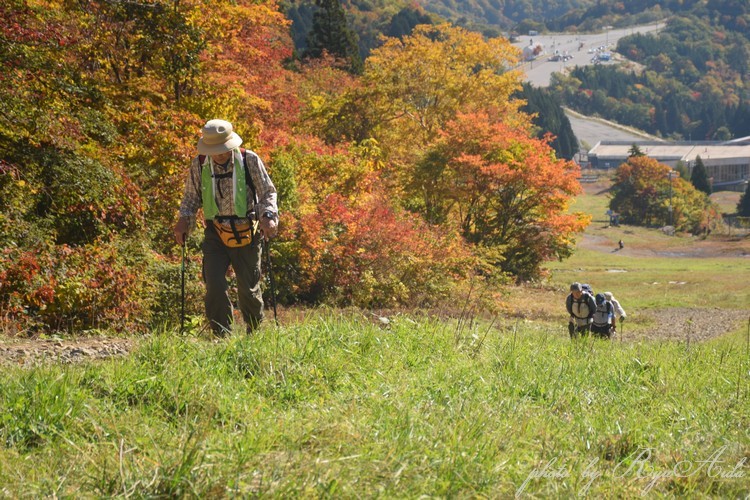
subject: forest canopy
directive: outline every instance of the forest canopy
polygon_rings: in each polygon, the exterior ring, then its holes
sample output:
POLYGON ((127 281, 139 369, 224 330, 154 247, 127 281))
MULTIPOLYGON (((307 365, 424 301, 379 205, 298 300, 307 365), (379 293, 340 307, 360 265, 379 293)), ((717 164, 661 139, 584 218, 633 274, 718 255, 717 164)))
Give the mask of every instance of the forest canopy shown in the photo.
MULTIPOLYGON (((282 303, 328 303, 369 307, 436 304, 473 279, 502 281, 538 277, 545 260, 567 257, 588 219, 567 211, 569 202, 579 191, 577 166, 556 156, 548 138, 535 139, 531 119, 516 96, 522 76, 512 70, 519 54, 504 38, 488 38, 451 25, 422 25, 409 35, 388 39, 366 59, 361 75, 348 71, 345 63, 327 53, 290 65, 294 52, 288 21, 275 2, 240 0, 207 8, 195 0, 162 0, 146 2, 11 0, 0 6, 5 22, 0 27, 0 189, 0 316, 6 331, 121 329, 135 331, 177 319, 181 252, 170 238, 188 166, 203 122, 216 116, 233 122, 245 145, 264 158, 280 193, 281 233, 271 249, 282 303)), ((188 310, 200 315, 202 296, 198 255, 199 233, 188 240, 188 310)))

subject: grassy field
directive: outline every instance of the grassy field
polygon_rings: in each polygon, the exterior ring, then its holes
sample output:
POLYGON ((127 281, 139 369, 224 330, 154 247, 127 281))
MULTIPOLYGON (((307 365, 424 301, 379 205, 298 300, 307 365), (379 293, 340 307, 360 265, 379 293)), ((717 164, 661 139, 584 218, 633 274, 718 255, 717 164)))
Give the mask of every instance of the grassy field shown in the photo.
POLYGON ((716 307, 732 309, 748 309, 750 301, 750 237, 737 241, 720 234, 714 234, 708 240, 687 235, 668 236, 657 229, 629 226, 609 227, 606 211, 609 199, 601 185, 587 189, 588 193, 578 199, 572 210, 590 213, 594 219, 585 232, 595 243, 595 249, 580 246, 572 257, 562 262, 551 262, 548 266, 552 273, 551 283, 567 289, 567 285, 573 281, 590 282, 597 291, 611 290, 634 310, 663 307, 716 307), (737 249, 736 253, 745 252, 745 256, 724 257, 721 252, 729 248, 737 249), (618 240, 626 242, 624 251, 616 251, 618 240))
MULTIPOLYGON (((744 498, 750 495, 750 324, 706 343, 658 341, 612 342, 586 339, 571 343, 557 318, 569 282, 584 275, 600 289, 612 289, 632 310, 678 304, 706 308, 708 296, 730 308, 747 308, 748 261, 722 258, 682 259, 606 253, 583 249, 568 261, 551 266, 553 278, 537 291, 552 311, 547 317, 445 320, 416 315, 393 315, 385 326, 366 313, 320 310, 308 312, 303 320, 276 327, 267 323, 255 337, 236 336, 218 343, 161 331, 139 341, 137 349, 127 357, 73 365, 5 366, 0 381, 0 497, 281 497, 492 497, 699 497, 744 498)), ((661 241, 661 234, 632 232, 632 246, 639 236, 661 241)), ((583 198, 580 202, 596 209, 601 200, 583 198)), ((533 301, 534 290, 517 291, 533 301)))
POLYGON ((259 336, 214 343, 164 334, 145 339, 136 353, 124 359, 74 366, 5 369, 0 386, 2 413, 0 463, 0 490, 6 497, 47 496, 227 497, 231 496, 322 497, 513 496, 636 496, 640 494, 743 497, 750 493, 750 392, 748 340, 740 332, 705 344, 571 342, 547 328, 511 322, 461 328, 423 318, 395 317, 387 329, 358 316, 319 313, 297 326, 264 329, 259 336))

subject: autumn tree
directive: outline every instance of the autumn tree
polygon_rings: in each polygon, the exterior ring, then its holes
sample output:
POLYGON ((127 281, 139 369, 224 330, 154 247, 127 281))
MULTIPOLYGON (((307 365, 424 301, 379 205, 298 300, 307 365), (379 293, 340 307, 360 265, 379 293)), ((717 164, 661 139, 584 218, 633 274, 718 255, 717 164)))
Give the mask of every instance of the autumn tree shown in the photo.
POLYGON ((575 234, 581 232, 589 221, 582 213, 566 213, 572 197, 580 192, 579 169, 574 163, 557 159, 549 143, 549 137, 543 140, 533 138, 523 131, 504 124, 491 122, 485 114, 460 114, 447 124, 439 139, 428 151, 420 165, 414 188, 428 194, 424 199, 426 215, 436 222, 456 222, 464 238, 489 259, 494 266, 521 279, 539 276, 543 261, 568 257, 573 251, 575 234))
POLYGON ((375 139, 383 152, 385 165, 378 181, 387 186, 404 207, 448 231, 458 228, 463 238, 497 270, 521 277, 537 276, 545 259, 566 257, 572 249, 572 236, 584 227, 586 220, 580 214, 564 215, 569 200, 579 189, 574 166, 556 158, 548 139, 532 139, 533 127, 530 116, 518 109, 525 102, 515 97, 521 86, 519 73, 511 69, 517 60, 518 52, 505 39, 488 39, 455 26, 416 26, 411 36, 388 40, 367 59, 362 79, 343 93, 311 96, 307 117, 319 134, 330 141, 375 139))
POLYGON ((166 319, 174 303, 175 278, 179 276, 173 245, 165 236, 174 220, 184 180, 184 170, 193 154, 201 123, 216 115, 232 119, 249 146, 281 143, 295 116, 295 79, 281 69, 291 51, 284 19, 273 0, 220 3, 207 10, 197 1, 107 2, 92 0, 73 2, 13 1, 0 4, 0 15, 11 22, 0 25, 0 95, 0 188, 9 195, 0 197, 0 243, 6 251, 0 257, 0 327, 9 332, 29 328, 146 328, 154 318, 166 319))
POLYGON ((518 107, 523 103, 511 97, 521 86, 521 74, 511 69, 518 60, 519 51, 503 38, 484 40, 482 35, 445 24, 437 26, 419 25, 410 36, 388 39, 368 57, 361 81, 344 94, 314 101, 308 114, 319 123, 317 133, 329 140, 361 140, 374 137, 394 161, 400 165, 413 162, 423 149, 434 140, 443 126, 460 112, 484 111, 495 119, 528 127, 528 117, 519 118, 518 107))
POLYGON ((708 175, 707 170, 700 156, 697 156, 690 177, 690 181, 696 189, 708 195, 711 195, 712 189, 708 175))
POLYGON ((445 298, 457 281, 466 275, 474 260, 461 239, 454 232, 427 223, 400 207, 379 179, 383 168, 382 154, 374 140, 351 146, 289 145, 273 157, 274 180, 292 212, 285 215, 282 237, 273 247, 282 251, 275 258, 275 269, 285 289, 281 290, 284 301, 295 302, 349 304, 368 307, 414 304, 427 305, 445 298))
POLYGON ((610 208, 620 213, 623 222, 638 225, 652 226, 669 224, 670 218, 670 207, 672 211, 672 222, 677 230, 698 233, 707 225, 709 218, 716 220, 719 215, 715 207, 705 194, 695 189, 691 183, 681 178, 668 166, 660 163, 654 159, 644 156, 630 158, 617 169, 611 192, 610 208))
POLYGON ((198 2, 191 0, 161 0, 150 2, 111 2, 96 0, 68 4, 69 12, 79 20, 82 37, 78 49, 89 71, 105 70, 118 85, 125 85, 136 79, 155 76, 149 79, 151 84, 158 84, 153 88, 168 94, 178 101, 191 91, 201 71, 200 56, 207 46, 207 32, 219 9, 203 12, 198 2))

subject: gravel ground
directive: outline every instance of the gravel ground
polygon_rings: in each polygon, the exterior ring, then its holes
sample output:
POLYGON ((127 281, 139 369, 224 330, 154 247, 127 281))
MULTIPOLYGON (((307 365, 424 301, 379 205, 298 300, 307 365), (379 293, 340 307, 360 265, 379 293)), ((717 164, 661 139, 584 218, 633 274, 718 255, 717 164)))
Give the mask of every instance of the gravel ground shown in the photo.
POLYGON ((665 309, 644 311, 638 319, 638 327, 633 326, 626 321, 619 329, 624 341, 630 341, 648 339, 652 340, 703 341, 745 327, 750 329, 750 310, 726 310, 715 308, 667 308, 665 309))
POLYGON ((0 340, 0 364, 9 364, 25 366, 31 366, 46 362, 67 363, 74 363, 86 360, 95 360, 127 355, 135 344, 135 340, 122 338, 82 338, 61 340, 42 339, 28 340, 4 339, 0 340))

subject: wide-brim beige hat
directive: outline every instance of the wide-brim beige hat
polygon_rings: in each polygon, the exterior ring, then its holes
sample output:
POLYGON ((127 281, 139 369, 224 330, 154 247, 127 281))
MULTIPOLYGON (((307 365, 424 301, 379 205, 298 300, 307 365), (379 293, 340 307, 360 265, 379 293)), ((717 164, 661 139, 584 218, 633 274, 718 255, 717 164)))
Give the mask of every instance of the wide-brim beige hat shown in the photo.
POLYGON ((198 153, 205 155, 215 155, 225 153, 239 147, 243 141, 240 136, 233 131, 233 127, 231 123, 227 121, 218 119, 214 119, 207 122, 202 129, 202 136, 197 145, 198 153))

